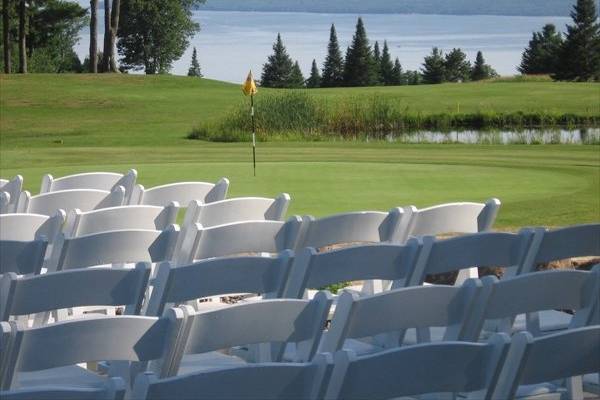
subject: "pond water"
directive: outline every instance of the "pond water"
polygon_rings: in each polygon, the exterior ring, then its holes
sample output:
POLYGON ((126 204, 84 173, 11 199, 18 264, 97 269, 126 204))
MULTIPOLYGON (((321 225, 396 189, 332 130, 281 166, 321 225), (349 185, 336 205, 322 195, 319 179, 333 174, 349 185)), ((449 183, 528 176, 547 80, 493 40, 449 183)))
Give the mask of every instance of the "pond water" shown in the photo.
POLYGON ((478 144, 600 144, 600 128, 586 128, 588 129, 560 130, 544 130, 534 129, 519 131, 484 131, 468 130, 464 131, 438 132, 424 131, 405 134, 400 136, 388 135, 385 139, 390 142, 415 143, 455 143, 478 144))

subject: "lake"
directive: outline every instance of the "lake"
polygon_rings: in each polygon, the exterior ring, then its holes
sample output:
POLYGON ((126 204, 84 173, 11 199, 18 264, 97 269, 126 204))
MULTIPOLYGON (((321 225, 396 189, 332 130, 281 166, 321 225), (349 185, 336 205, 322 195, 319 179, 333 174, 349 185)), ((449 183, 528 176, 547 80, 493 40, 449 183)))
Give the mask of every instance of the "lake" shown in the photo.
MULTIPOLYGON (((305 75, 308 75, 313 58, 321 65, 326 55, 330 24, 335 23, 341 48, 345 49, 351 41, 358 15, 350 14, 335 14, 195 11, 194 20, 200 23, 202 29, 191 41, 190 47, 179 61, 174 63, 172 74, 185 75, 190 64, 192 47, 197 47, 201 68, 205 77, 225 81, 242 82, 250 68, 259 77, 264 62, 272 50, 272 45, 279 31, 291 57, 298 60, 305 75)), ((502 75, 513 75, 533 31, 540 30, 545 23, 553 23, 562 31, 571 19, 564 17, 466 16, 432 15, 377 14, 368 14, 363 16, 370 42, 387 40, 393 57, 399 57, 404 69, 419 69, 424 58, 435 45, 446 51, 456 47, 462 48, 473 61, 477 52, 481 49, 486 60, 502 75)), ((75 49, 82 60, 88 54, 89 42, 88 28, 81 31, 81 39, 75 49)), ((102 43, 103 25, 103 12, 99 9, 99 43, 102 43)))

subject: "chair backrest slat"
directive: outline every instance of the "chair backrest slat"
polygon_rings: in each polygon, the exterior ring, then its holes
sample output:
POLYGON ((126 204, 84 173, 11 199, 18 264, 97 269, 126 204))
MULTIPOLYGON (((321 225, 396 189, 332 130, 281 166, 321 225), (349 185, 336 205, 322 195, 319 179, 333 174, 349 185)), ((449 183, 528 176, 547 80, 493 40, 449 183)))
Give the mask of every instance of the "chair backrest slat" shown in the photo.
POLYGON ((137 170, 131 169, 125 174, 105 172, 95 172, 75 174, 56 178, 49 174, 43 175, 40 193, 45 193, 57 191, 77 189, 93 189, 98 190, 111 191, 118 186, 123 186, 127 194, 130 194, 137 179, 137 170))
POLYGON ((97 306, 101 305, 112 306, 127 305, 126 313, 134 314, 139 313, 150 274, 150 265, 141 263, 137 265, 135 269, 127 269, 102 267, 98 268, 63 271, 29 277, 18 278, 15 274, 5 274, 0 283, 1 292, 0 318, 6 322, 10 316, 24 315, 82 306, 97 306))
POLYGON ((182 205, 186 205, 195 200, 207 203, 226 199, 229 183, 226 178, 221 178, 216 184, 204 182, 182 182, 163 185, 146 189, 141 185, 136 185, 131 196, 130 204, 146 205, 165 206, 175 201, 182 205))
POLYGON ((0 391, 0 397, 4 400, 28 400, 32 399, 55 400, 121 400, 125 397, 126 387, 125 383, 122 378, 114 377, 108 380, 104 386, 95 388, 87 387, 44 387, 38 388, 34 387, 4 391, 0 391))
POLYGON ((152 296, 149 302, 148 311, 149 315, 161 315, 167 304, 178 304, 195 299, 219 295, 225 295, 235 293, 254 293, 263 294, 269 297, 281 297, 284 285, 288 278, 289 272, 293 258, 293 252, 288 250, 279 254, 276 258, 260 256, 232 257, 206 260, 190 265, 177 267, 172 263, 165 262, 159 266, 154 285, 152 296))
POLYGON ((3 201, 4 203, 0 205, 0 214, 7 213, 12 213, 17 212, 17 203, 19 198, 22 191, 23 183, 23 177, 20 175, 16 175, 12 180, 8 180, 0 179, 0 203, 3 201))
POLYGON ((65 215, 64 211, 60 210, 52 216, 36 214, 21 214, 17 213, 0 215, 0 240, 30 241, 41 236, 46 237, 51 243, 60 231, 65 220, 65 215))
POLYGON ((335 215, 317 219, 311 216, 303 217, 303 228, 297 244, 297 250, 307 247, 319 248, 332 245, 365 242, 380 242, 393 241, 397 235, 401 220, 404 214, 402 208, 396 208, 388 212, 354 212, 335 215))
MULTIPOLYGON (((487 343, 448 342, 411 346, 357 358, 352 354, 346 351, 337 352, 334 357, 335 364, 325 399, 388 399, 397 397, 430 393, 488 391, 494 388, 501 365, 507 351, 510 339, 505 335, 496 335, 487 343)), ((486 393, 483 398, 490 398, 486 393)))
POLYGON ((520 384, 524 385, 540 383, 592 373, 597 373, 600 369, 600 326, 594 326, 571 329, 562 332, 535 338, 528 332, 521 332, 514 335, 504 367, 499 378, 499 383, 494 393, 496 399, 513 398, 520 384))
POLYGON ((20 275, 27 274, 39 274, 43 265, 48 243, 44 235, 34 240, 27 241, 5 240, 0 240, 0 274, 4 274, 9 272, 13 272, 20 275))
POLYGON ((61 236, 53 253, 49 266, 53 270, 62 270, 118 263, 155 262, 171 260, 179 231, 178 226, 172 225, 165 231, 145 230, 127 230, 103 232, 72 238, 61 236))
POLYGON ((21 193, 17 206, 17 212, 24 213, 30 213, 48 215, 53 215, 57 210, 62 209, 68 212, 69 211, 77 208, 83 211, 88 211, 101 208, 121 206, 125 198, 125 190, 122 186, 118 186, 110 192, 101 190, 89 189, 74 189, 43 193, 32 197, 27 190, 21 193))

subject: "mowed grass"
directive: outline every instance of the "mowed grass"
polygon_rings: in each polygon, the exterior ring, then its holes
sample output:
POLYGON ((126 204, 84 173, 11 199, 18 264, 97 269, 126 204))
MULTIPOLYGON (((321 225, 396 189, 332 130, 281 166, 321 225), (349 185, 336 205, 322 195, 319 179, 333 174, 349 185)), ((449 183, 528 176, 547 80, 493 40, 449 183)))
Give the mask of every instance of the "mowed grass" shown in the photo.
MULTIPOLYGON (((85 171, 124 171, 131 167, 138 169, 140 182, 147 186, 186 180, 214 181, 224 175, 231 180, 230 196, 258 195, 273 196, 281 192, 289 192, 293 199, 289 214, 311 214, 317 216, 352 210, 387 210, 393 207, 414 204, 420 207, 451 201, 483 201, 491 197, 499 197, 503 204, 497 223, 498 228, 508 230, 535 225, 559 226, 600 220, 600 146, 541 145, 537 146, 427 145, 351 142, 299 143, 290 142, 260 143, 257 151, 258 163, 257 178, 252 176, 251 147, 246 143, 224 144, 185 140, 185 135, 194 124, 206 119, 217 118, 241 100, 239 85, 177 77, 109 76, 73 75, 69 76, 31 75, 27 76, 1 76, 0 176, 9 177, 19 173, 25 176, 25 188, 37 193, 42 174, 49 172, 56 176, 85 171)), ((496 103, 499 110, 526 110, 530 107, 564 107, 571 112, 581 112, 599 105, 600 86, 591 84, 501 83, 362 89, 366 92, 392 96, 429 112, 436 112, 438 107, 450 107, 453 101, 461 101, 461 109, 496 103), (563 93, 562 100, 548 99, 539 93, 552 94, 563 93), (502 100, 512 93, 512 101, 502 100)), ((340 96, 345 92, 361 92, 357 89, 316 90, 318 96, 340 96)))

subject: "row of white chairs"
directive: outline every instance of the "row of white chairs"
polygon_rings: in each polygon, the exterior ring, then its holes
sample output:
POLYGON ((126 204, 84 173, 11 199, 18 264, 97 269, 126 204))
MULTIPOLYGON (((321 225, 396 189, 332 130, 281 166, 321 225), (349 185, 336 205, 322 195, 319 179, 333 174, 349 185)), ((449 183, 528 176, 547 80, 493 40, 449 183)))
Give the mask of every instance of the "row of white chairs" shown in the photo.
MULTIPOLYGON (((148 370, 163 378, 182 374, 181 382, 198 372, 211 374, 211 370, 235 366, 248 367, 247 363, 282 362, 291 347, 294 351, 293 362, 318 362, 327 354, 336 353, 336 385, 348 385, 348 389, 328 389, 327 398, 389 398, 402 394, 414 394, 426 392, 490 390, 489 394, 494 392, 491 366, 478 365, 479 371, 462 364, 461 351, 436 357, 436 362, 447 362, 457 370, 450 377, 436 376, 421 382, 419 391, 397 392, 386 388, 392 381, 382 380, 387 375, 402 379, 420 369, 419 358, 382 362, 395 348, 405 347, 408 354, 421 346, 404 342, 404 332, 413 328, 446 327, 446 333, 440 341, 449 344, 459 341, 480 342, 485 322, 501 319, 509 322, 496 332, 511 333, 516 314, 559 307, 577 310, 566 332, 585 331, 590 324, 595 335, 585 336, 578 345, 551 347, 553 361, 543 369, 552 379, 597 373, 600 360, 593 351, 598 348, 600 267, 591 272, 575 271, 548 271, 514 277, 503 281, 493 279, 469 280, 462 287, 428 286, 400 289, 358 299, 353 293, 344 293, 329 329, 322 333, 332 298, 323 292, 311 300, 274 299, 200 312, 188 306, 169 309, 162 318, 148 317, 103 317, 64 322, 32 329, 14 324, 2 323, 2 388, 23 394, 50 385, 63 391, 74 386, 88 386, 105 391, 106 378, 71 364, 93 361, 110 360, 109 377, 119 377, 130 383, 135 374, 148 370), (355 356, 373 360, 359 375, 367 374, 368 378, 342 379, 355 356), (449 388, 476 372, 488 385, 455 390, 449 388), (372 337, 371 342, 358 344, 358 338, 372 337), (219 349, 229 349, 229 354, 221 353, 219 349), (447 383, 440 386, 438 378, 447 383)), ((524 396, 540 388, 518 387, 521 376, 509 368, 493 379, 508 375, 512 383, 498 393, 524 396)), ((560 383, 547 384, 541 388, 549 394, 549 386, 559 395, 576 388, 576 384, 566 388, 560 383)), ((534 339, 529 333, 517 335, 520 345, 546 339, 534 339)), ((189 398, 176 392, 163 392, 167 398, 189 398)), ((249 384, 232 377, 228 377, 230 385, 249 384)), ((228 396, 228 389, 221 388, 214 395, 228 396)), ((563 337, 554 332, 540 337, 563 337)), ((462 343, 462 353, 473 344, 462 343)), ((520 364, 513 360, 512 369, 520 364)), ((495 359, 502 364, 503 356, 495 359)), ((429 337, 418 342, 430 342, 429 337)))
POLYGON ((48 215, 53 215, 59 208, 68 211, 77 208, 83 211, 87 211, 124 205, 138 205, 165 206, 174 201, 185 206, 194 200, 206 203, 222 200, 226 198, 230 182, 225 178, 220 179, 217 183, 197 182, 182 182, 163 185, 146 189, 141 185, 136 183, 137 171, 133 169, 124 174, 99 172, 75 174, 55 179, 49 173, 43 177, 39 194, 32 196, 30 192, 22 190, 23 178, 19 175, 11 180, 0 180, 0 214, 7 213, 30 213, 48 215))

